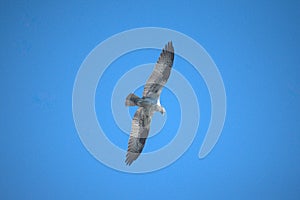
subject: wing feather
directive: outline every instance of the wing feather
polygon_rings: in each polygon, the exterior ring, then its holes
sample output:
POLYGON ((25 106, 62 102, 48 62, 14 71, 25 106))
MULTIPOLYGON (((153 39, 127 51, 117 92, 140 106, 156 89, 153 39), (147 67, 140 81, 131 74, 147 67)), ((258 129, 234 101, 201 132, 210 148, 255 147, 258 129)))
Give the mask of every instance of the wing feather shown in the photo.
POLYGON ((174 49, 171 41, 167 43, 162 51, 153 71, 146 83, 144 89, 143 93, 143 97, 148 97, 156 99, 158 98, 161 92, 163 87, 166 83, 168 79, 169 78, 173 63, 174 57, 174 49))
POLYGON ((126 157, 126 161, 125 161, 127 165, 131 165, 134 160, 136 160, 142 151, 149 133, 151 120, 151 116, 149 112, 143 107, 139 107, 135 114, 133 119, 132 122, 132 127, 129 140, 128 143, 128 148, 126 157))

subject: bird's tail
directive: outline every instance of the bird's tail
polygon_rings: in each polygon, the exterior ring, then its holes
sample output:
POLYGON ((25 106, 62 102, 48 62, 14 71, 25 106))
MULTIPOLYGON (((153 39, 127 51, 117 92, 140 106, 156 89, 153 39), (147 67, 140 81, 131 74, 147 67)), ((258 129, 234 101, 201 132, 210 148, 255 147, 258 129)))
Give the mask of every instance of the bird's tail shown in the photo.
POLYGON ((140 98, 134 94, 132 93, 130 93, 127 97, 125 102, 125 106, 136 106, 137 104, 137 102, 140 98))

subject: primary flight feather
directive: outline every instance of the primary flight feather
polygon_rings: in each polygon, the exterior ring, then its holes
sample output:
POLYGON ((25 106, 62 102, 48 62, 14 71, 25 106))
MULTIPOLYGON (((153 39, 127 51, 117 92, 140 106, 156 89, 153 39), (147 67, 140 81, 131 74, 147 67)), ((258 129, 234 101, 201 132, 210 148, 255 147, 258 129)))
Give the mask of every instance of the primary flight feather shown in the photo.
POLYGON ((128 144, 126 159, 125 161, 127 165, 131 165, 134 160, 136 160, 142 151, 149 133, 152 115, 158 111, 164 114, 166 109, 162 107, 159 100, 161 92, 169 77, 172 68, 174 57, 174 49, 171 41, 167 43, 163 49, 157 62, 152 73, 145 84, 143 93, 143 97, 141 98, 132 93, 127 96, 125 103, 126 106, 139 106, 138 110, 135 113, 132 122, 132 127, 128 144))

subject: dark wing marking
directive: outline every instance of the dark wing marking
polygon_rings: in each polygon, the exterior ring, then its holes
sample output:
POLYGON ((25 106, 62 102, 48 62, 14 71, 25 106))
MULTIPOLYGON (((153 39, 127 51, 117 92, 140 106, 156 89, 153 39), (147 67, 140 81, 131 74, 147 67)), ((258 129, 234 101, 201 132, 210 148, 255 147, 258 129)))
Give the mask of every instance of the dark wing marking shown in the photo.
POLYGON ((156 99, 158 98, 161 92, 163 87, 166 83, 170 75, 171 69, 173 64, 174 56, 174 49, 172 43, 173 42, 168 42, 168 43, 162 51, 153 71, 146 83, 143 93, 143 97, 148 97, 156 99))
POLYGON ((149 133, 150 128, 151 118, 150 114, 145 108, 141 107, 139 107, 135 114, 133 119, 132 122, 132 127, 128 144, 128 148, 126 157, 126 161, 125 161, 127 165, 131 165, 134 160, 136 160, 142 151, 149 133))

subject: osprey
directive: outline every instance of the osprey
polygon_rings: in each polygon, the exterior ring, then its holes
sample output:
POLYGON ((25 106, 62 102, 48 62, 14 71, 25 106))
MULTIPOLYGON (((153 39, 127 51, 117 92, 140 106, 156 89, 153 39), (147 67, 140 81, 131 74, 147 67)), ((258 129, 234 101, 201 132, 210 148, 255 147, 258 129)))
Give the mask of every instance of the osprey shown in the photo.
POLYGON ((136 160, 142 151, 149 133, 152 116, 154 112, 159 111, 162 115, 166 112, 164 107, 161 106, 159 100, 161 92, 169 77, 172 68, 174 57, 174 49, 171 41, 167 43, 163 49, 157 62, 152 73, 145 84, 142 99, 132 93, 127 96, 125 103, 126 106, 140 106, 135 113, 132 122, 132 127, 128 144, 128 148, 126 158, 126 165, 131 165, 134 160, 136 160))

